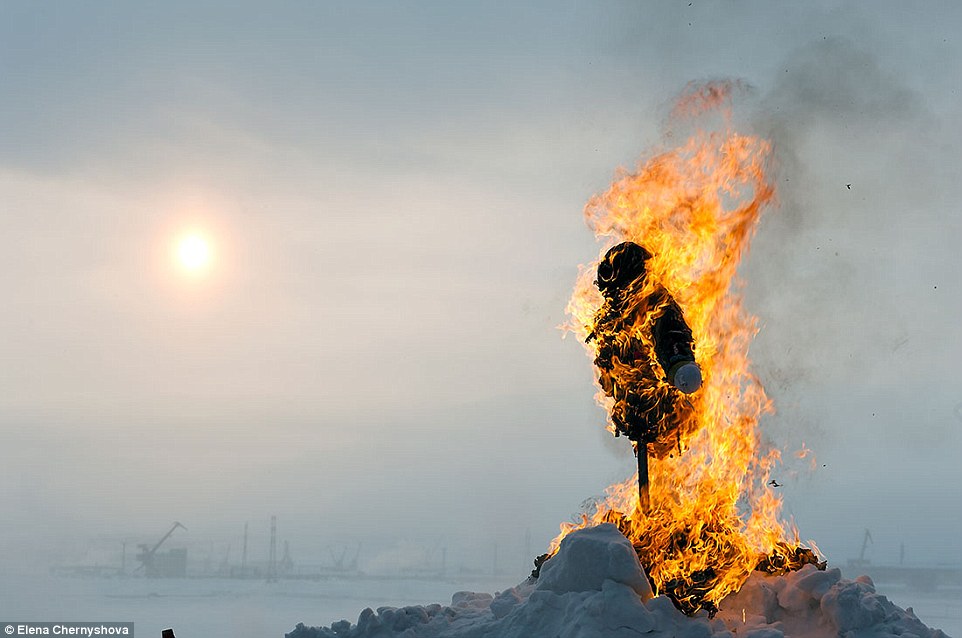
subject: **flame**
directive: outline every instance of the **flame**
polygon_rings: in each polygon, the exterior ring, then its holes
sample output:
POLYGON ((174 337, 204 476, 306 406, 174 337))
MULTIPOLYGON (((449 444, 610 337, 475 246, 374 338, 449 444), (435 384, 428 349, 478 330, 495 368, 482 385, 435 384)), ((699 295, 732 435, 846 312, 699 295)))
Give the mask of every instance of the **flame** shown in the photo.
MULTIPOLYGON (((680 144, 660 150, 641 163, 635 173, 620 172, 607 191, 590 199, 585 208, 585 221, 604 245, 600 256, 614 243, 629 240, 643 245, 654 256, 646 264, 649 279, 665 287, 679 304, 694 336, 696 358, 705 378, 701 389, 676 408, 675 417, 684 420, 672 455, 658 454, 650 462, 650 505, 643 513, 638 506, 637 476, 608 488, 605 496, 579 523, 565 524, 548 552, 555 553, 562 538, 576 528, 607 522, 615 522, 633 543, 655 589, 670 596, 682 611, 713 610, 726 595, 738 589, 755 569, 775 572, 815 558, 799 541, 797 533, 780 521, 781 498, 764 485, 780 453, 763 445, 758 427, 760 417, 773 412, 772 403, 751 367, 747 351, 757 331, 756 319, 743 308, 737 269, 748 248, 762 213, 776 204, 771 141, 736 132, 731 119, 732 92, 740 87, 735 83, 715 82, 689 86, 672 111, 672 122, 686 124, 711 116, 722 122, 710 130, 698 129, 680 144)), ((603 300, 593 283, 598 261, 582 267, 567 309, 570 319, 566 327, 584 343, 603 300)), ((611 411, 612 401, 599 388, 598 400, 611 411)), ((595 358, 594 346, 588 344, 589 356, 595 358)))

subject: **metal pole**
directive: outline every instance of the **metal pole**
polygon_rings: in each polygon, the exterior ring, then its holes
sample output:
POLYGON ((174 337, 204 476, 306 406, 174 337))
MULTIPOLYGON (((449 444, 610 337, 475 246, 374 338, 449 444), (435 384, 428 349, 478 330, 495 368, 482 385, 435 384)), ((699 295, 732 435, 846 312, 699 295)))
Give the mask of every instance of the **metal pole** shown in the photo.
POLYGON ((268 568, 268 582, 274 582, 277 576, 276 571, 276 516, 271 516, 271 529, 268 568))
POLYGON ((242 558, 241 567, 240 578, 247 578, 247 558, 248 536, 248 524, 249 523, 245 522, 243 542, 242 558))

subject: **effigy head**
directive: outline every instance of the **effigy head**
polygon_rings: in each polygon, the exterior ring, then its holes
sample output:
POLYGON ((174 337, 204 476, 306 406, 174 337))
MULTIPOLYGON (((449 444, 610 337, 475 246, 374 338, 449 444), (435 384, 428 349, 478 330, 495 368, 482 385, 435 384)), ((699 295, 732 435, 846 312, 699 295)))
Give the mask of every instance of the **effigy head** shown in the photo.
POLYGON ((633 242, 627 241, 610 248, 598 266, 596 284, 599 290, 606 296, 611 296, 616 292, 624 289, 633 282, 645 274, 645 262, 653 256, 643 247, 633 242))

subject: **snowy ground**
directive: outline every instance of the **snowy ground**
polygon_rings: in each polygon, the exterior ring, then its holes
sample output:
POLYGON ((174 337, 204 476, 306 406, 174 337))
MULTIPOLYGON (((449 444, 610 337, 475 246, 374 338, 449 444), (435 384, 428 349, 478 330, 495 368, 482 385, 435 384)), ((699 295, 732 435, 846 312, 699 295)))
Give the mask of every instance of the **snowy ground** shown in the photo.
MULTIPOLYGON (((452 595, 459 590, 509 592, 524 576, 517 574, 497 579, 479 577, 473 581, 438 581, 387 579, 332 580, 315 582, 289 580, 271 584, 260 581, 214 580, 78 579, 6 572, 0 575, 0 621, 25 620, 118 620, 135 622, 138 637, 159 637, 162 627, 175 627, 178 638, 229 636, 241 638, 280 638, 298 623, 326 628, 344 618, 356 623, 364 608, 423 606, 438 602, 451 606, 452 595)), ((902 608, 911 606, 926 625, 941 629, 954 638, 962 638, 962 591, 920 592, 894 586, 890 592, 879 586, 880 593, 902 608)), ((493 622, 492 598, 484 596, 456 596, 456 601, 476 620, 489 611, 493 622)), ((678 618, 670 607, 657 602, 650 616, 664 615, 684 624, 688 619, 678 618)), ((741 611, 731 602, 723 605, 722 619, 741 621, 741 611)), ((501 597, 501 612, 519 607, 520 597, 512 605, 510 593, 501 597)), ((762 595, 760 585, 754 582, 739 596, 762 595)), ((761 618, 750 618, 746 605, 746 624, 762 630, 761 618)), ((557 602, 569 594, 538 594, 546 605, 549 598, 557 602)), ((857 636, 863 638, 879 634, 863 630, 857 636)), ((591 599, 591 595, 580 592, 573 597, 591 599)), ((815 598, 802 596, 798 599, 811 603, 815 598)), ((709 623, 707 636, 717 633, 709 623)), ((515 591, 526 594, 530 604, 530 592, 515 591)), ((634 603, 626 601, 628 611, 634 603)), ((782 628, 789 626, 782 618, 782 628)))
POLYGON ((490 576, 469 580, 364 579, 266 582, 259 580, 197 579, 119 579, 71 578, 7 572, 0 574, 0 621, 119 620, 135 622, 135 634, 141 638, 160 638, 162 628, 173 627, 178 638, 281 638, 300 622, 312 625, 326 625, 343 618, 356 618, 366 606, 400 606, 450 600, 452 592, 465 588, 489 591, 505 588, 519 580, 518 574, 493 580, 490 576))
POLYGON ((843 579, 838 569, 818 570, 812 565, 778 578, 756 572, 736 594, 721 602, 722 611, 713 619, 702 611, 690 618, 678 612, 670 601, 662 596, 654 597, 631 545, 612 524, 576 531, 565 538, 557 555, 543 566, 540 578, 495 594, 461 592, 454 595, 450 606, 433 605, 364 609, 355 625, 345 620, 326 627, 299 626, 288 638, 568 638, 635 638, 641 634, 667 638, 732 638, 737 635, 749 638, 893 638, 945 638, 943 631, 927 627, 909 610, 903 610, 876 592, 871 580, 863 576, 854 581, 843 579))

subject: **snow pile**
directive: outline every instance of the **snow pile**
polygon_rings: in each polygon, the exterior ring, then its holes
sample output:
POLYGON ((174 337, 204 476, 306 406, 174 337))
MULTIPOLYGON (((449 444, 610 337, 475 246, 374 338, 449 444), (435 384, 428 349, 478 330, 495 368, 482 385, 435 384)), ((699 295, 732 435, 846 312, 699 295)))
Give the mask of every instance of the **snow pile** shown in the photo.
POLYGON ((328 628, 312 628, 300 624, 285 638, 635 638, 646 633, 655 638, 781 638, 785 636, 811 638, 945 638, 943 632, 926 627, 911 612, 900 609, 876 593, 870 580, 864 577, 854 581, 843 580, 838 569, 819 571, 812 565, 781 578, 755 574, 738 593, 724 600, 719 614, 712 620, 703 612, 687 618, 664 596, 654 597, 631 543, 611 524, 575 531, 563 540, 558 554, 542 566, 540 578, 496 594, 457 592, 450 606, 433 605, 363 610, 355 626, 344 619, 328 628))
POLYGON ((756 638, 780 638, 784 636, 866 638, 947 638, 942 631, 927 627, 917 618, 911 608, 903 610, 875 591, 874 585, 868 576, 861 576, 854 581, 842 579, 840 569, 817 570, 814 565, 807 565, 800 570, 782 577, 771 577, 756 572, 739 591, 724 600, 716 619, 724 622, 731 631, 756 638))

